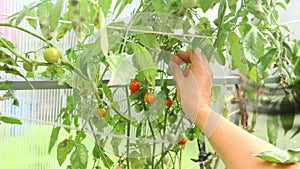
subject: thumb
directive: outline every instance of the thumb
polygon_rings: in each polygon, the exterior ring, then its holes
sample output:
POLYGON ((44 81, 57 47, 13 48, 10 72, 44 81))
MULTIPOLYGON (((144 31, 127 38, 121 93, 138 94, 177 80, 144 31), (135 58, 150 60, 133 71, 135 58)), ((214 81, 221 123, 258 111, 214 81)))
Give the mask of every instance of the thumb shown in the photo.
POLYGON ((180 83, 183 79, 184 78, 181 67, 177 64, 176 63, 171 61, 169 64, 171 70, 173 74, 174 78, 177 83, 180 83))

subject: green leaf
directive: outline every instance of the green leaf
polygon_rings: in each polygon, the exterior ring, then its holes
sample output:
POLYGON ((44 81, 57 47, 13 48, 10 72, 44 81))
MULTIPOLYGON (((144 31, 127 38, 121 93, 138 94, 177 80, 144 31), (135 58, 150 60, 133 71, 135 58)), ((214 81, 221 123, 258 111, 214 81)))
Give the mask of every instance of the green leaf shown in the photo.
POLYGON ((128 4, 132 3, 133 0, 118 0, 116 3, 115 7, 113 11, 116 11, 118 8, 118 11, 115 17, 116 18, 121 14, 124 9, 128 4))
POLYGON ((136 71, 136 70, 131 63, 126 57, 125 55, 119 54, 112 54, 107 57, 107 61, 109 64, 112 75, 112 76, 108 84, 109 86, 114 85, 127 85, 130 81, 130 80, 134 78, 137 72, 136 71))
POLYGON ((204 13, 209 9, 213 8, 219 1, 220 0, 208 0, 210 1, 206 0, 199 0, 198 3, 200 4, 200 8, 202 9, 204 13))
POLYGON ((13 83, 14 82, 8 81, 7 80, 3 82, 0 82, 0 89, 5 90, 9 89, 10 87, 13 83))
POLYGON ((66 159, 67 155, 72 151, 75 146, 76 145, 74 140, 64 139, 66 140, 64 140, 58 144, 57 151, 57 160, 58 160, 60 167, 63 164, 66 159))
POLYGON ((94 16, 91 16, 95 27, 98 29, 102 28, 104 27, 106 23, 105 18, 105 16, 101 7, 97 7, 96 10, 95 8, 91 8, 95 10, 92 10, 96 12, 95 13, 94 16))
POLYGON ((289 164, 297 162, 300 162, 300 149, 290 149, 286 150, 270 151, 263 152, 259 154, 253 154, 257 157, 269 162, 285 164, 289 164))
MULTIPOLYGON (((72 30, 72 25, 68 23, 60 23, 60 27, 59 25, 56 37, 57 42, 58 41, 62 38, 63 38, 66 33, 72 30)), ((63 17, 63 20, 70 20, 69 15, 69 11, 65 13, 63 17)))
POLYGON ((272 61, 274 57, 277 52, 277 50, 278 49, 274 48, 270 50, 264 55, 264 56, 260 58, 260 67, 261 65, 260 69, 261 73, 263 71, 268 67, 269 67, 272 62, 272 61))
POLYGON ((99 146, 95 144, 95 145, 92 152, 93 156, 97 159, 101 158, 100 157, 101 151, 100 153, 101 150, 97 147, 99 146))
POLYGON ((250 70, 248 74, 248 77, 252 80, 256 82, 257 82, 258 78, 257 80, 257 70, 256 66, 252 66, 252 68, 250 68, 250 70))
POLYGON ((240 39, 236 33, 235 32, 231 32, 230 34, 229 32, 228 40, 230 43, 230 50, 229 50, 232 57, 233 66, 239 69, 239 70, 243 75, 247 75, 249 71, 249 68, 247 64, 247 60, 245 58, 243 51, 242 45, 240 39))
POLYGON ((111 88, 110 88, 105 84, 102 85, 103 89, 103 90, 107 99, 111 102, 113 102, 113 97, 112 93, 111 88))
POLYGON ((8 65, 7 67, 7 64, 2 65, 4 66, 0 65, 0 71, 5 71, 3 72, 7 73, 20 76, 24 78, 25 79, 26 79, 24 75, 20 73, 17 69, 9 67, 8 65))
MULTIPOLYGON (((37 27, 37 20, 36 19, 26 18, 26 19, 30 26, 34 28, 35 30, 37 27)), ((34 9, 30 9, 32 10, 28 11, 26 15, 30 17, 37 17, 37 14, 35 10, 34 9)))
POLYGON ((149 48, 160 49, 159 42, 158 44, 157 38, 155 34, 147 34, 143 33, 145 34, 136 35, 136 38, 139 39, 140 43, 146 47, 149 48))
POLYGON ((22 124, 22 123, 19 119, 12 117, 8 117, 1 115, 0 116, 0 121, 5 122, 3 123, 14 124, 22 124))
POLYGON ((4 52, 5 51, 0 50, 0 62, 2 62, 2 63, 10 65, 15 66, 17 65, 15 59, 13 58, 9 55, 4 52))
POLYGON ((266 40, 265 39, 263 35, 255 26, 251 25, 251 29, 248 32, 247 31, 243 40, 243 48, 244 54, 246 58, 250 63, 255 64, 257 63, 259 58, 261 58, 264 54, 264 48, 266 40))
POLYGON ((102 8, 104 15, 105 16, 107 16, 108 12, 109 14, 110 7, 112 3, 112 0, 99 0, 98 3, 102 8))
POLYGON ((152 0, 152 5, 156 12, 157 11, 159 13, 168 13, 169 11, 170 1, 168 0, 152 0))
POLYGON ((295 133, 289 138, 291 139, 300 133, 300 127, 297 127, 299 128, 295 131, 297 132, 293 132, 295 133))
POLYGON ((91 33, 89 27, 90 18, 90 14, 89 5, 87 1, 81 1, 74 3, 71 2, 74 0, 70 0, 68 6, 71 18, 70 16, 70 19, 72 24, 73 30, 74 28, 75 33, 81 43, 84 39, 85 39, 87 35, 91 33))
POLYGON ((47 1, 38 6, 37 13, 37 14, 39 21, 40 28, 42 33, 45 38, 49 40, 53 38, 54 32, 54 30, 51 30, 50 18, 51 14, 51 10, 52 10, 54 5, 53 4, 51 1, 47 1))
POLYGON ((0 38, 1 40, 0 43, 0 47, 2 47, 6 48, 6 45, 13 49, 15 48, 14 44, 8 40, 4 38, 0 38), (3 43, 1 43, 2 42, 3 40, 3 43))
POLYGON ((106 168, 110 168, 114 163, 109 157, 109 156, 106 155, 104 150, 101 148, 100 159, 102 159, 102 161, 104 165, 106 168))
POLYGON ((294 105, 288 97, 287 96, 283 98, 280 103, 280 108, 281 106, 282 110, 280 114, 280 118, 282 126, 284 130, 284 134, 285 134, 290 130, 292 129, 294 124, 296 112, 294 110, 294 105))
POLYGON ((157 66, 154 62, 152 57, 148 50, 140 45, 135 43, 129 43, 131 44, 134 51, 134 54, 132 60, 134 67, 137 68, 138 71, 143 72, 145 76, 149 83, 153 86, 155 85, 155 81, 157 66))
POLYGON ((30 9, 31 7, 32 9, 33 4, 34 6, 36 2, 33 2, 28 5, 23 6, 23 9, 19 12, 18 13, 16 18, 15 19, 15 23, 13 24, 18 25, 21 23, 21 22, 25 17, 30 9))
POLYGON ((278 118, 277 116, 270 115, 268 116, 267 117, 267 130, 269 142, 274 145, 276 145, 277 140, 278 136, 279 127, 278 118))
POLYGON ((51 151, 58 139, 59 131, 60 131, 60 127, 54 127, 52 130, 51 137, 50 135, 50 140, 48 150, 49 155, 51 151))
POLYGON ((88 158, 88 151, 85 145, 83 144, 79 144, 76 148, 76 149, 72 154, 70 158, 72 168, 79 169, 85 169, 87 168, 88 158))
POLYGON ((119 145, 121 144, 122 140, 122 139, 114 137, 111 139, 111 145, 113 149, 113 153, 116 155, 119 155, 119 145))
POLYGON ((254 0, 247 0, 249 1, 244 1, 246 2, 245 5, 246 7, 247 5, 248 9, 253 15, 262 20, 265 20, 266 19, 265 15, 266 16, 264 9, 264 7, 262 1, 263 0, 258 0, 252 1, 254 0))
POLYGON ((13 105, 15 106, 19 106, 19 100, 15 98, 13 98, 13 105))
POLYGON ((58 21, 60 18, 61 13, 63 4, 64 2, 64 0, 58 0, 51 11, 50 12, 49 21, 50 19, 49 25, 50 23, 50 31, 55 31, 55 30, 58 25, 58 21))

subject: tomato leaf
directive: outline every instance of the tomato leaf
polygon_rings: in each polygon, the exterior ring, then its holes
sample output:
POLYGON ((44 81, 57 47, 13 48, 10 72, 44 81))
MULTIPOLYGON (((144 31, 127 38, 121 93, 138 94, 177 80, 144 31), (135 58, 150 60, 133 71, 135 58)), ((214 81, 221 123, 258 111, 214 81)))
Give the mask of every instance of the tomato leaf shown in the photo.
POLYGON ((52 130, 51 137, 50 135, 50 140, 48 150, 49 155, 51 151, 58 139, 59 131, 60 131, 60 127, 54 127, 52 130))
MULTIPOLYGON (((26 19, 30 26, 34 28, 35 30, 37 27, 37 20, 36 19, 26 18, 26 19)), ((35 10, 34 9, 30 9, 32 10, 28 11, 26 15, 32 17, 37 17, 37 14, 35 10)))
POLYGON ((268 116, 267 117, 267 131, 269 142, 274 145, 276 145, 277 140, 278 136, 279 127, 278 118, 277 116, 270 115, 268 116))
POLYGON ((244 55, 242 45, 240 39, 236 33, 235 32, 231 32, 230 34, 229 32, 228 40, 230 43, 230 47, 229 51, 232 56, 232 61, 233 66, 239 69, 239 70, 243 75, 247 75, 249 71, 249 68, 247 64, 247 61, 244 55))
POLYGON ((253 154, 257 157, 267 161, 270 162, 278 163, 287 164, 298 162, 300 162, 300 149, 289 149, 287 150, 269 151, 264 152, 257 154, 253 154))
POLYGON ((132 3, 133 0, 117 0, 116 5, 115 3, 115 7, 113 11, 117 11, 118 8, 118 11, 115 17, 116 18, 120 15, 123 10, 128 4, 132 3))
POLYGON ((263 71, 271 64, 274 57, 277 52, 277 49, 273 48, 274 49, 269 50, 264 56, 260 58, 260 67, 261 65, 260 69, 261 73, 263 71))
POLYGON ((263 35, 258 29, 258 28, 253 25, 251 25, 251 29, 248 32, 247 31, 243 40, 243 45, 242 43, 244 54, 247 60, 248 61, 253 64, 255 64, 257 63, 259 58, 261 58, 264 54, 264 45, 266 41, 263 35))
POLYGON ((4 66, 0 65, 0 71, 3 71, 7 73, 20 76, 24 78, 25 79, 27 78, 17 70, 17 69, 9 67, 8 65, 7 67, 7 64, 2 65, 4 66))
POLYGON ((0 82, 0 89, 4 90, 8 90, 13 83, 14 82, 8 81, 7 80, 3 82, 0 82))
POLYGON ((63 164, 66 159, 67 155, 72 151, 75 146, 76 145, 74 140, 64 139, 66 140, 64 140, 58 144, 57 151, 57 160, 58 160, 60 167, 63 164))
POLYGON ((1 39, 0 43, 0 47, 2 47, 6 48, 6 45, 11 48, 14 49, 15 47, 13 43, 8 40, 4 38, 0 38, 1 39))
POLYGON ((112 0, 99 0, 98 3, 102 8, 104 15, 105 16, 107 16, 108 12, 109 14, 110 7, 112 3, 112 0))
POLYGON ((159 42, 158 44, 157 38, 155 34, 140 34, 135 36, 137 37, 135 38, 138 38, 141 44, 145 46, 145 47, 157 49, 160 49, 159 42))
POLYGON ((114 154, 117 155, 119 154, 119 145, 121 144, 122 140, 122 139, 114 137, 111 139, 111 144, 113 151, 114 154))
POLYGON ((88 160, 88 151, 85 145, 83 144, 79 144, 76 148, 76 149, 72 154, 70 158, 72 168, 80 169, 84 169, 87 168, 88 160))
POLYGON ((54 5, 53 4, 51 1, 47 1, 38 6, 37 13, 37 14, 39 21, 40 28, 42 33, 45 38, 49 40, 52 39, 52 38, 54 34, 54 30, 51 30, 50 18, 51 14, 51 10, 52 10, 54 5))
POLYGON ((152 5, 156 12, 157 11, 159 13, 168 13, 169 11, 170 1, 168 0, 152 0, 152 5))
POLYGON ((295 131, 297 132, 293 132, 295 133, 290 137, 291 139, 300 133, 300 127, 298 127, 299 128, 295 131))
POLYGON ((20 11, 15 19, 15 23, 13 24, 18 25, 21 23, 21 22, 25 17, 30 9, 31 7, 32 9, 33 4, 34 6, 36 2, 33 2, 28 5, 23 6, 23 9, 20 11))
MULTIPOLYGON (((59 25, 56 37, 57 42, 58 41, 62 38, 64 37, 64 35, 72 29, 72 25, 68 23, 60 23, 60 27, 59 25)), ((69 11, 65 13, 63 17, 63 20, 70 20, 69 15, 69 11)))
POLYGON ((246 1, 245 5, 247 6, 249 11, 258 18, 262 20, 266 19, 265 15, 266 16, 264 9, 263 2, 262 0, 257 0, 253 1, 249 0, 250 1, 246 1))
POLYGON ((69 9, 70 14, 69 15, 73 17, 70 17, 70 18, 72 25, 73 28, 78 39, 82 42, 89 33, 91 33, 89 28, 90 14, 89 5, 87 1, 80 1, 76 3, 69 3, 68 7, 69 9))
POLYGON ((51 9, 49 18, 50 22, 49 20, 50 27, 50 31, 55 31, 56 28, 58 24, 58 20, 60 19, 61 12, 64 0, 58 0, 52 9, 51 9))
POLYGON ((105 154, 105 152, 101 147, 100 152, 101 150, 100 156, 100 160, 101 158, 104 165, 106 168, 110 168, 114 163, 109 157, 109 156, 105 154))
POLYGON ((281 100, 280 105, 280 109, 281 107, 280 114, 280 118, 282 126, 284 130, 284 134, 285 134, 290 130, 292 129, 294 124, 296 112, 295 111, 295 106, 293 102, 292 102, 288 96, 286 96, 281 100))
POLYGON ((127 85, 130 81, 130 80, 134 78, 137 72, 136 71, 136 70, 130 62, 126 57, 125 55, 117 54, 112 54, 107 57, 107 60, 109 64, 112 75, 110 80, 108 84, 108 86, 117 85, 127 85))
POLYGON ((134 54, 132 60, 134 67, 137 68, 138 71, 143 72, 145 76, 149 83, 153 86, 155 85, 155 79, 157 71, 157 65, 155 64, 151 55, 147 49, 140 45, 135 43, 129 43, 131 44, 134 51, 134 54))
POLYGON ((22 124, 22 123, 19 119, 12 117, 8 117, 1 115, 0 116, 0 121, 5 122, 3 123, 14 124, 22 124))
POLYGON ((0 62, 5 63, 3 64, 8 64, 14 66, 16 66, 17 65, 15 59, 13 58, 9 55, 4 52, 5 51, 0 50, 0 62))
POLYGON ((199 0, 198 4, 199 3, 200 4, 200 8, 202 9, 204 13, 209 9, 213 8, 219 1, 220 0, 209 0, 211 1, 203 0, 199 0))

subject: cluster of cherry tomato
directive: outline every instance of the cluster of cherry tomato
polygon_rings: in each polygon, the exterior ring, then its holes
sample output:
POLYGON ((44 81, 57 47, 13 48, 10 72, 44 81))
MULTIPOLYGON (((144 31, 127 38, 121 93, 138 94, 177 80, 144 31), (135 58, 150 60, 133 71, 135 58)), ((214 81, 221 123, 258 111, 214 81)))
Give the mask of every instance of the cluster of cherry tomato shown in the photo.
MULTIPOLYGON (((138 80, 136 79, 134 79, 130 81, 128 88, 129 88, 132 100, 133 100, 137 101, 135 103, 134 109, 135 107, 136 112, 140 112, 145 109, 145 107, 144 103, 148 105, 152 105, 156 100, 156 95, 151 91, 149 91, 148 86, 142 86, 138 80)), ((173 103, 173 100, 170 98, 166 98, 165 101, 165 106, 167 107, 171 107, 173 103)))

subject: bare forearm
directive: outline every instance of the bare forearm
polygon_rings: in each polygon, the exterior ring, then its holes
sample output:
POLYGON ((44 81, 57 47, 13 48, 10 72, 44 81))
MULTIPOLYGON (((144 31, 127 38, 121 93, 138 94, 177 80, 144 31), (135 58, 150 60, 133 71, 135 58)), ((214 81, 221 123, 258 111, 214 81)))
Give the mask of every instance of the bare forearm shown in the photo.
MULTIPOLYGON (((240 128, 226 119, 221 116, 212 134, 209 138, 211 144, 216 152, 225 164, 228 169, 272 169, 276 168, 289 169, 294 169, 298 168, 295 164, 291 165, 283 165, 270 163, 253 156, 253 154, 258 153, 265 151, 273 151, 278 150, 278 148, 267 142, 251 134, 240 128)), ((200 112, 195 123, 198 127, 203 128, 209 115, 209 111, 204 109, 200 112)))

